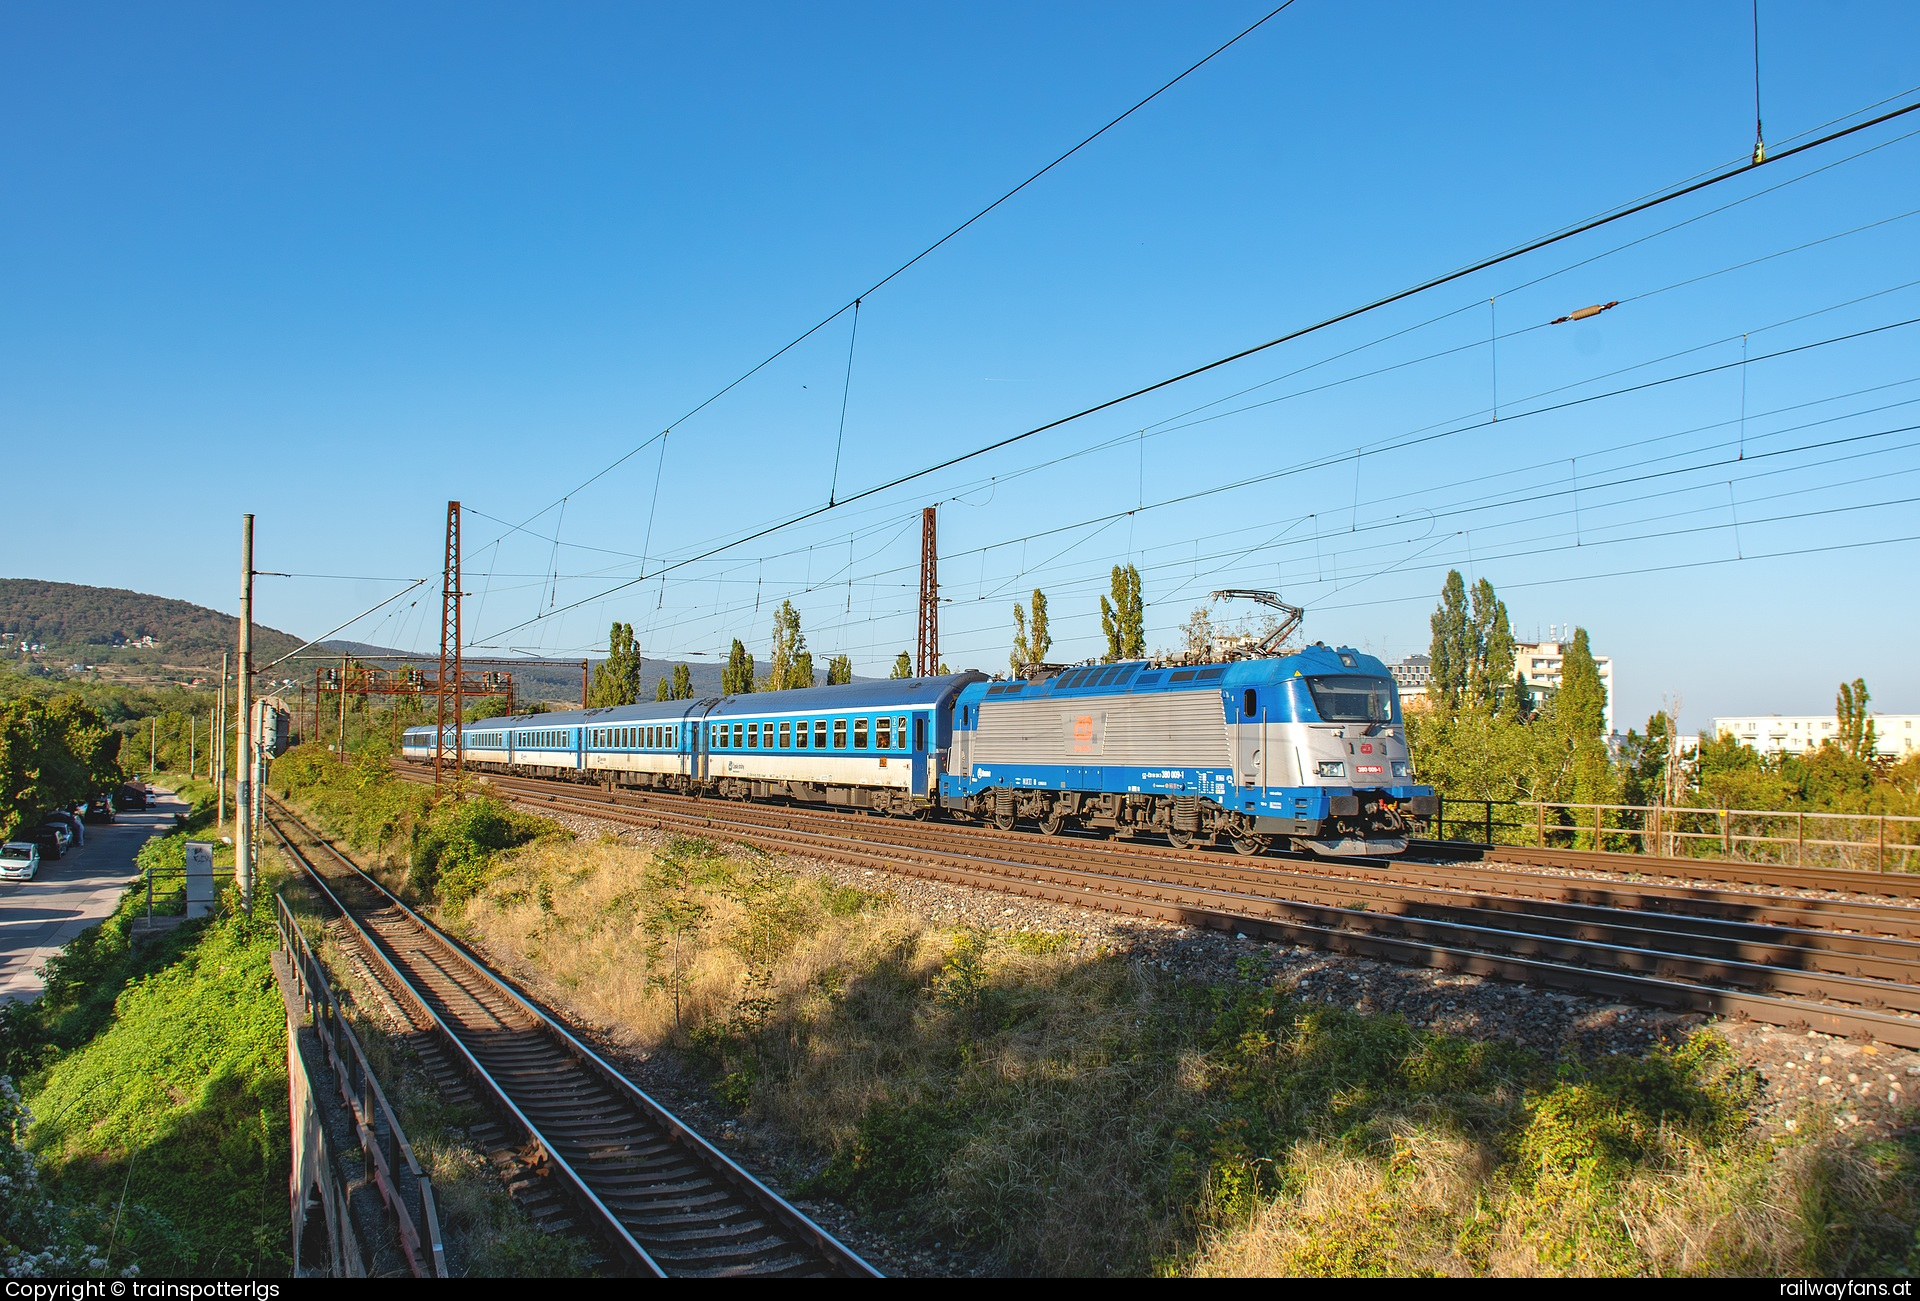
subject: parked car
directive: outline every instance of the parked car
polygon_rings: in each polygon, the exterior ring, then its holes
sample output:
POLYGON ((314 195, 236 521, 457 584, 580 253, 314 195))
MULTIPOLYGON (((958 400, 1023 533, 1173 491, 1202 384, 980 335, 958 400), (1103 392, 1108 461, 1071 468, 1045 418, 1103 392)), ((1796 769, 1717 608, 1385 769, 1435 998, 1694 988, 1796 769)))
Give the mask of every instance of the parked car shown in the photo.
POLYGON ((144 810, 147 806, 147 800, 146 793, 138 787, 131 785, 121 786, 117 794, 117 804, 119 808, 131 810, 144 810))
POLYGON ((58 839, 59 847, 63 853, 73 844, 73 836, 71 830, 64 823, 50 819, 42 822, 39 827, 52 830, 58 839))
POLYGON ((72 847, 84 847, 85 843, 84 825, 82 819, 71 811, 63 809, 56 809, 49 816, 48 821, 67 827, 71 838, 70 843, 72 847))
POLYGON ((60 859, 62 852, 61 834, 50 826, 43 825, 28 829, 20 833, 19 839, 31 842, 39 847, 40 857, 43 861, 54 861, 60 859))
POLYGON ((116 821, 114 805, 111 798, 104 793, 95 796, 87 803, 83 816, 85 821, 110 824, 116 821))
POLYGON ((13 880, 30 881, 36 876, 41 859, 38 844, 24 840, 8 841, 0 846, 0 880, 13 880))

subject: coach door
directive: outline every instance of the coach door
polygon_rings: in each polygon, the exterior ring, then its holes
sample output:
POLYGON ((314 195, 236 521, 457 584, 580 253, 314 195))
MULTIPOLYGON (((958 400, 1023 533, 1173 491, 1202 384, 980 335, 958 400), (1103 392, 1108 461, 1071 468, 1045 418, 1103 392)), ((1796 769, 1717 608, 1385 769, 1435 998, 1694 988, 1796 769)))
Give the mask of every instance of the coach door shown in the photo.
POLYGON ((913 795, 930 795, 929 774, 931 757, 928 750, 928 722, 926 714, 916 713, 912 715, 912 743, 910 753, 910 788, 913 795))

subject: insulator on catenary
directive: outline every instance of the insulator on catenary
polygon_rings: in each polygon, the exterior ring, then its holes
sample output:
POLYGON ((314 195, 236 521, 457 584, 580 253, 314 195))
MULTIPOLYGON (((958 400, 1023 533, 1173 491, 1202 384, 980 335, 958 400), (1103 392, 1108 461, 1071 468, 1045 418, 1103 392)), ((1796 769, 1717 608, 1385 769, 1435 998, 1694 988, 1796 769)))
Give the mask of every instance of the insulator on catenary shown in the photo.
POLYGON ((1550 324, 1558 324, 1586 319, 1597 315, 1618 305, 1618 300, 1601 304, 1591 305, 1584 307, 1550 322, 1550 324))

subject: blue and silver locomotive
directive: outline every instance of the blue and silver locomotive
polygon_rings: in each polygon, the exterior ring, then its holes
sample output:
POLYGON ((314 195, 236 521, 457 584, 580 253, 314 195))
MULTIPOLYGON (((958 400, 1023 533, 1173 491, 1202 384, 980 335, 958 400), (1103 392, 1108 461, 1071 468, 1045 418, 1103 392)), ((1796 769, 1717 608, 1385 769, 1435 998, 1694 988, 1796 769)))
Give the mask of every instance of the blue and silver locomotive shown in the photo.
MULTIPOLYGON (((1247 855, 1290 846, 1330 855, 1401 853, 1416 825, 1437 812, 1433 790, 1415 783, 1395 682, 1380 660, 1352 649, 1315 645, 1291 654, 1185 666, 1136 661, 1075 667, 1002 682, 974 673, 483 720, 463 727, 464 763, 484 771, 730 798, 818 803, 904 816, 943 814, 1013 828, 1164 837, 1176 846, 1225 843, 1247 855)), ((402 752, 412 760, 432 760, 433 727, 407 731, 402 752)))

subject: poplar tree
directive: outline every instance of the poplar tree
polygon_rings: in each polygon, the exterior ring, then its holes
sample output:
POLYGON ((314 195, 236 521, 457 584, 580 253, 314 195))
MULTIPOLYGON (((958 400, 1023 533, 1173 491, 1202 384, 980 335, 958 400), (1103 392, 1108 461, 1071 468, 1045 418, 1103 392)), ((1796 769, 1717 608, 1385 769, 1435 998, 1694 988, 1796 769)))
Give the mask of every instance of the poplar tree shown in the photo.
POLYGON ((807 648, 799 614, 789 598, 775 612, 767 685, 769 690, 784 690, 814 686, 811 654, 807 648))
MULTIPOLYGON (((1566 746, 1573 804, 1612 803, 1616 784, 1605 737, 1606 694, 1585 628, 1576 628, 1572 643, 1563 654, 1560 687, 1554 701, 1554 717, 1566 746)), ((1591 848, 1602 848, 1600 843, 1591 843, 1591 848)), ((1592 840, 1591 832, 1580 839, 1592 840)))
POLYGON ((657 680, 655 698, 656 702, 664 702, 670 699, 670 684, 667 676, 663 676, 657 680))
POLYGON ((1498 599, 1490 581, 1482 577, 1471 591, 1471 611, 1464 649, 1468 657, 1467 702, 1476 707, 1491 707, 1512 694, 1510 687, 1515 675, 1515 646, 1505 604, 1498 599))
POLYGON ((1035 589, 1032 594, 1032 612, 1030 621, 1026 610, 1016 602, 1014 609, 1016 630, 1010 662, 1014 676, 1018 676, 1026 666, 1045 662, 1052 643, 1048 627, 1046 599, 1043 591, 1035 589))
POLYGON ((689 666, 684 663, 674 665, 672 680, 672 688, 669 699, 693 699, 694 691, 689 666))
POLYGON ((1457 570, 1451 570, 1445 581, 1440 604, 1431 619, 1432 640, 1430 650, 1431 692, 1436 704, 1445 712, 1451 713, 1458 709, 1465 694, 1471 660, 1471 633, 1467 594, 1463 578, 1457 570))
POLYGON ((1102 629, 1107 639, 1108 649, 1102 661, 1107 663, 1145 657, 1144 628, 1144 606, 1141 593, 1141 581, 1137 566, 1129 564, 1124 567, 1116 566, 1111 571, 1111 599, 1105 595, 1100 600, 1102 629))
POLYGON ((1876 727, 1867 710, 1870 696, 1863 678, 1856 678, 1852 684, 1841 683, 1836 699, 1837 744, 1847 756, 1857 760, 1870 760, 1877 749, 1876 727))
POLYGON ((896 680, 907 679, 914 677, 912 660, 909 652, 903 650, 897 656, 890 674, 890 679, 896 680))
POLYGON ((830 661, 827 673, 827 685, 837 685, 851 683, 853 679, 853 668, 850 658, 843 654, 834 656, 830 661))
POLYGON ((754 690, 753 662, 742 641, 736 637, 732 642, 728 664, 723 671, 721 687, 724 695, 748 694, 754 690))
POLYGON ((642 658, 630 624, 615 622, 610 627, 608 657, 595 669, 587 700, 590 707, 605 707, 635 703, 640 697, 642 658))

